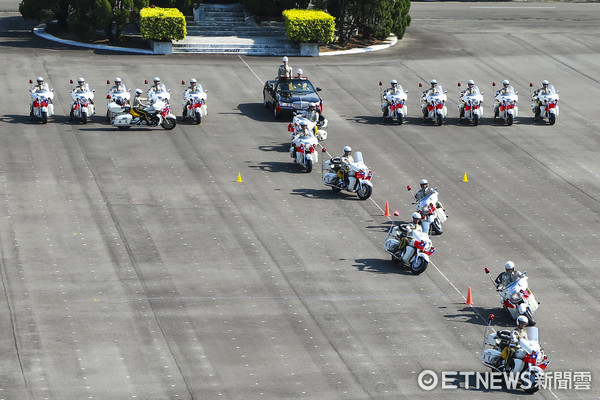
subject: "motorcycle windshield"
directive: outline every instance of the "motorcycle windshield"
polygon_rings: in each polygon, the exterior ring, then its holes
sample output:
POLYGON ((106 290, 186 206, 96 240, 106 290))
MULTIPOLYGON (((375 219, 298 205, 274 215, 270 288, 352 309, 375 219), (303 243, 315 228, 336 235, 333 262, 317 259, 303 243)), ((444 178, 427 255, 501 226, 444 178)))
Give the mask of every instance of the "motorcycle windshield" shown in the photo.
POLYGON ((554 86, 553 85, 549 85, 548 87, 549 91, 549 94, 557 94, 557 92, 554 86))
POLYGON ((354 153, 354 162, 357 164, 364 164, 364 162, 362 152, 361 152, 358 151, 354 153))

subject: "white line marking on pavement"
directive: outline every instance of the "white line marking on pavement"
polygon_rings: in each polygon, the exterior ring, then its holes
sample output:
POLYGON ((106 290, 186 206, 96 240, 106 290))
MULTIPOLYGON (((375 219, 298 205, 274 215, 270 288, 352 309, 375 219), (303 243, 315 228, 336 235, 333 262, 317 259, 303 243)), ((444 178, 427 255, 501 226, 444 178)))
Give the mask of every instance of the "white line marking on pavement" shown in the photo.
POLYGON ((503 7, 499 6, 472 6, 469 8, 474 9, 554 9, 557 7, 553 6, 522 6, 524 7, 516 6, 507 6, 503 7))
POLYGON ((241 56, 242 55, 238 55, 238 56, 240 59, 254 75, 259 81, 262 85, 263 82, 252 69, 245 61, 241 56))

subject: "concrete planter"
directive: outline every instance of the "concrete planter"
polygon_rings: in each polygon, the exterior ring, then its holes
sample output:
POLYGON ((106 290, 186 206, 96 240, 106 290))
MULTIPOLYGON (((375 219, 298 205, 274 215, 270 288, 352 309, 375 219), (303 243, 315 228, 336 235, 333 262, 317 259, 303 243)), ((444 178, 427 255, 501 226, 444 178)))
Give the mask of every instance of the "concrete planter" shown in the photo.
POLYGON ((149 43, 152 50, 154 54, 172 54, 172 42, 170 41, 164 42, 166 41, 157 41, 149 40, 149 43))
POLYGON ((299 44, 300 56, 319 56, 319 44, 317 43, 301 43, 299 44))

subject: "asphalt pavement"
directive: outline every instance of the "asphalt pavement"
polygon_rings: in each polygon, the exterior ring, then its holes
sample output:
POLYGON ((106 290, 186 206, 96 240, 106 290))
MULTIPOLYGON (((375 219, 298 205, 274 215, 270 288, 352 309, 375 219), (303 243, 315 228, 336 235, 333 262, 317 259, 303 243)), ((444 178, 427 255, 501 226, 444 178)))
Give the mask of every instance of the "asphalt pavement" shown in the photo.
POLYGON ((35 37, 30 30, 35 22, 22 20, 14 4, 0 3, 0 74, 4 96, 0 97, 0 352, 0 399, 502 399, 524 396, 522 391, 465 388, 422 390, 416 379, 422 371, 488 371, 479 361, 486 316, 494 312, 496 329, 513 326, 483 268, 487 265, 495 276, 509 259, 529 275, 531 288, 542 303, 536 314, 542 344, 552 362, 547 371, 563 374, 582 372, 592 376, 590 389, 563 388, 567 380, 526 398, 545 399, 588 399, 600 397, 597 332, 600 304, 598 225, 600 218, 600 142, 595 97, 600 78, 599 3, 412 3, 412 25, 395 47, 373 53, 319 58, 291 58, 290 65, 303 71, 321 91, 330 136, 323 144, 331 154, 340 155, 345 144, 362 153, 373 174, 374 196, 363 202, 353 194, 335 193, 321 183, 320 164, 307 174, 289 158, 288 122, 275 120, 262 103, 263 81, 275 77, 279 57, 126 55, 64 46, 35 37), (195 76, 208 92, 208 115, 200 126, 181 122, 172 132, 157 128, 120 131, 104 122, 106 81, 118 76, 131 88, 145 88, 144 81, 158 75, 171 91, 174 112, 180 115, 181 81, 195 76), (391 220, 383 215, 385 201, 407 221, 413 209, 406 185, 416 186, 425 177, 436 187, 450 216, 443 234, 432 238, 436 251, 426 272, 416 277, 392 263, 382 247, 391 220), (418 84, 434 78, 448 91, 449 117, 441 127, 420 120, 418 84), (560 90, 560 113, 555 126, 534 122, 529 105, 529 82, 537 86, 546 78, 560 90), (378 83, 397 79, 408 91, 408 121, 402 125, 382 124, 378 83), (68 122, 70 79, 83 76, 96 91, 97 114, 87 126, 68 122), (519 116, 511 127, 492 121, 492 83, 508 78, 519 92, 519 116), (480 127, 458 122, 458 83, 473 79, 485 93, 485 115, 480 127), (29 80, 42 75, 54 89, 56 114, 46 126, 29 120, 29 80), (464 304, 470 286, 475 304, 464 304))

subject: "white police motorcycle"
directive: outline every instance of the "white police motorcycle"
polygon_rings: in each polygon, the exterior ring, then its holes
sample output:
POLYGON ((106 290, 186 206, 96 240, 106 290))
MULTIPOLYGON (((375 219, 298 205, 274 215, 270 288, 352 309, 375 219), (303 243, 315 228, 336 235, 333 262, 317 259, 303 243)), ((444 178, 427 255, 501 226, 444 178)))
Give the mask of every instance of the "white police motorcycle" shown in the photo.
MULTIPOLYGON (((30 117, 41 120, 43 124, 47 124, 49 117, 54 115, 54 107, 52 102, 54 95, 54 89, 50 89, 47 83, 44 83, 44 88, 41 90, 36 90, 33 88, 29 90, 31 96, 30 111, 30 117)), ((28 83, 33 84, 32 79, 28 83)))
MULTIPOLYGON (((429 257, 435 250, 429 237, 426 232, 410 229, 405 226, 399 226, 395 224, 395 220, 393 220, 384 243, 384 248, 391 256, 393 262, 400 263, 409 268, 412 273, 416 275, 423 273, 427 268, 430 261, 429 257), (407 238, 408 242, 404 249, 400 249, 401 240, 403 236, 407 238)), ((393 215, 396 217, 400 214, 396 210, 393 215)))
MULTIPOLYGON (((543 93, 535 94, 535 92, 531 93, 532 104, 531 102, 532 112, 542 119, 548 119, 550 125, 554 125, 559 114, 559 108, 558 104, 559 100, 559 90, 556 90, 553 85, 548 85, 549 93, 543 93)), ((534 85, 530 82, 530 88, 534 85)))
MULTIPOLYGON (((438 207, 439 201, 438 196, 437 187, 432 189, 430 194, 417 201, 413 194, 413 198, 417 211, 421 214, 422 218, 421 224, 423 231, 429 235, 434 234, 443 234, 443 225, 447 219, 445 211, 442 207, 438 207)), ((411 187, 407 185, 407 190, 411 192, 411 187)))
MULTIPOLYGON (((203 90, 202 86, 197 82, 196 89, 197 90, 192 92, 184 91, 184 98, 185 100, 183 105, 182 120, 184 122, 186 118, 190 118, 195 124, 201 124, 201 119, 207 115, 207 105, 206 103, 208 90, 203 90)), ((181 82, 185 85, 185 80, 181 82)))
MULTIPOLYGON (((366 200, 371 196, 373 188, 372 180, 372 173, 363 161, 363 157, 361 152, 354 153, 354 161, 347 164, 342 161, 341 157, 335 157, 322 163, 322 181, 325 185, 330 187, 337 192, 344 190, 352 193, 356 193, 361 200, 366 200)), ((321 152, 325 153, 327 149, 323 148, 321 152)))
MULTIPOLYGON (((512 86, 508 86, 506 94, 503 90, 496 91, 495 95, 494 122, 497 117, 505 121, 506 125, 511 126, 513 123, 515 118, 518 117, 518 108, 517 104, 518 100, 518 92, 516 92, 512 86)), ((494 81, 492 86, 496 85, 494 81)))
POLYGON ((543 381, 546 368, 550 363, 540 344, 538 327, 526 327, 527 339, 517 337, 513 331, 507 330, 496 331, 491 327, 491 323, 494 319, 494 315, 490 314, 484 335, 480 356, 482 364, 490 368, 495 372, 504 373, 507 385, 512 389, 520 388, 529 393, 534 393, 538 391, 543 381), (507 363, 503 353, 512 347, 515 352, 514 358, 507 363))
MULTIPOLYGON (((442 126, 444 120, 447 116, 448 111, 446 105, 447 97, 446 93, 440 85, 437 85, 431 94, 429 89, 422 94, 421 99, 421 106, 424 111, 424 118, 429 119, 437 123, 438 126, 442 126)), ((421 82, 418 87, 422 87, 421 82)))
MULTIPOLYGON (((483 100, 483 96, 484 92, 481 92, 477 86, 473 86, 474 93, 468 93, 462 92, 459 98, 459 122, 461 122, 463 118, 471 122, 473 126, 477 126, 483 117, 483 110, 482 106, 483 100)), ((458 85, 460 88, 460 83, 458 85)))
MULTIPOLYGON (((383 121, 390 120, 395 121, 401 126, 407 115, 407 106, 406 104, 408 91, 403 89, 401 85, 397 84, 397 91, 393 93, 385 91, 381 94, 382 101, 381 103, 381 107, 383 114, 383 121)), ((382 82, 379 82, 379 86, 382 87, 382 82)))
MULTIPOLYGON (((78 86, 71 90, 70 92, 72 99, 70 114, 70 120, 77 118, 84 124, 88 123, 88 119, 92 117, 95 113, 94 103, 93 102, 95 90, 90 90, 87 84, 82 88, 78 86)), ((69 83, 73 84, 72 79, 69 83)))

